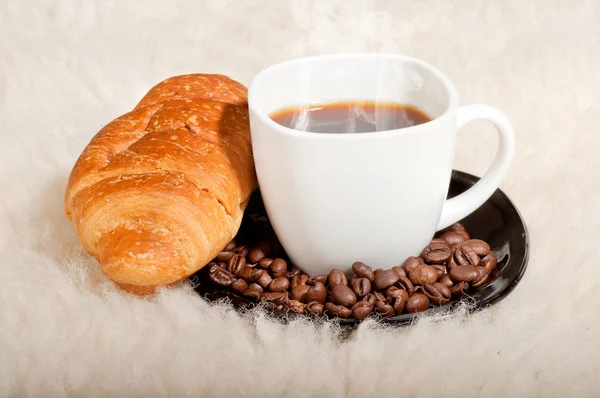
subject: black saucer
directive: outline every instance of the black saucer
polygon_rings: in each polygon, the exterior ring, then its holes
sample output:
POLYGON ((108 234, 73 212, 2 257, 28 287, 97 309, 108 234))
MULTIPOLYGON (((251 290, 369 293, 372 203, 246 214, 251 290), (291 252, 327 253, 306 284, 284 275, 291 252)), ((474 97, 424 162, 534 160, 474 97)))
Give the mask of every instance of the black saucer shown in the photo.
MULTIPOLYGON (((512 292, 518 284, 526 269, 528 260, 529 242, 526 226, 519 212, 507 196, 498 188, 489 200, 473 213, 461 221, 469 232, 472 238, 482 239, 489 243, 498 258, 498 275, 491 283, 465 298, 471 303, 474 311, 496 304, 512 292)), ((268 222, 260 194, 257 190, 253 195, 247 208, 238 236, 243 240, 245 236, 252 236, 255 241, 257 234, 272 241, 276 240, 268 222)), ((206 267, 190 277, 190 282, 198 293, 210 301, 229 299, 235 308, 249 308, 255 306, 255 303, 236 293, 213 284, 206 276, 206 267)), ((453 197, 465 191, 477 182, 479 178, 460 171, 453 171, 448 197, 453 197)), ((410 323, 417 314, 403 314, 396 316, 382 319, 381 322, 400 325, 410 323)), ((439 313, 447 311, 457 305, 458 301, 454 300, 443 306, 431 308, 426 313, 439 313)), ((360 322, 352 319, 336 319, 342 326, 356 327, 360 322)), ((278 256, 285 257, 280 246, 278 256)), ((283 314, 273 314, 285 318, 283 314)))

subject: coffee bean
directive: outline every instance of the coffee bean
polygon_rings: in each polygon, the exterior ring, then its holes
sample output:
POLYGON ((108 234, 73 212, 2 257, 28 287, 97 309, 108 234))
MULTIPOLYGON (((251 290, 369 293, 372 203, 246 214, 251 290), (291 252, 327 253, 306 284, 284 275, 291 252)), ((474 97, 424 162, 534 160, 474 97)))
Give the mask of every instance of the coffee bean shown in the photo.
POLYGON ((406 303, 405 308, 408 313, 413 313, 420 312, 424 311, 428 309, 430 304, 429 299, 425 294, 421 293, 415 293, 407 299, 406 303))
POLYGON ((246 258, 238 255, 233 255, 233 256, 229 258, 228 262, 226 267, 228 271, 237 275, 239 271, 245 267, 246 265, 246 258))
POLYGON ((248 287, 248 286, 247 282, 243 279, 239 279, 234 282, 233 282, 231 286, 233 290, 239 292, 239 293, 243 293, 248 287))
POLYGON ((209 270, 209 277, 211 281, 221 286, 231 286, 233 282, 237 279, 234 275, 225 269, 215 264, 209 270))
POLYGON ((364 277, 359 277, 361 278, 352 278, 351 280, 351 284, 352 288, 358 297, 363 297, 370 293, 371 287, 371 283, 368 278, 364 277))
POLYGON ((280 276, 281 277, 274 278, 269 285, 268 288, 271 292, 281 292, 285 291, 289 288, 290 284, 289 280, 287 278, 280 276))
POLYGON ((352 264, 352 269, 356 276, 360 278, 366 278, 370 281, 368 282, 373 282, 374 278, 374 275, 371 267, 366 264, 362 262, 356 262, 352 264))
POLYGON ((447 263, 447 265, 446 266, 448 271, 457 266, 459 265, 455 262, 454 255, 453 255, 447 263))
POLYGON ((338 285, 342 285, 346 286, 348 285, 348 281, 346 276, 341 270, 337 269, 332 269, 329 274, 328 279, 330 288, 332 289, 336 286, 338 285))
POLYGON ((432 241, 423 251, 421 256, 426 263, 431 264, 442 264, 449 260, 452 254, 452 252, 447 244, 442 240, 437 241, 432 241))
POLYGON ((401 267, 397 266, 393 266, 392 269, 399 277, 402 276, 407 276, 407 274, 405 270, 401 267))
POLYGON ((471 287, 478 288, 482 286, 488 281, 489 275, 485 267, 479 266, 480 267, 476 267, 476 271, 479 273, 477 277, 473 282, 471 287))
POLYGON ((496 268, 497 264, 497 257, 495 253, 490 251, 490 253, 484 257, 481 261, 481 265, 485 267, 485 268, 489 275, 496 268))
POLYGON ((441 239, 445 241, 448 246, 452 247, 466 241, 465 236, 461 233, 453 231, 449 231, 441 235, 441 239))
POLYGON ((238 246, 233 250, 235 254, 236 254, 242 257, 246 257, 248 253, 248 249, 246 246, 242 245, 241 245, 239 246, 238 246))
POLYGON ((411 272, 410 271, 418 266, 425 265, 423 261, 420 257, 417 257, 411 256, 403 263, 402 267, 405 271, 407 274, 411 272))
POLYGON ((455 231, 458 233, 462 234, 465 239, 465 241, 470 240, 471 238, 469 234, 466 230, 461 230, 463 231, 455 231))
POLYGON ((269 274, 269 273, 265 271, 257 280, 257 283, 264 289, 266 289, 268 285, 269 286, 273 279, 269 274))
POLYGON ((327 298, 327 290, 324 284, 320 282, 316 282, 313 286, 310 287, 307 293, 307 301, 310 302, 315 301, 321 304, 324 304, 327 298))
POLYGON ((445 286, 449 288, 450 287, 454 284, 452 280, 448 274, 446 274, 441 277, 440 276, 439 282, 443 284, 445 286))
POLYGON ((482 240, 478 239, 471 239, 466 241, 460 246, 467 246, 471 248, 475 251, 478 256, 483 257, 490 253, 490 247, 488 243, 482 240))
POLYGON ((408 277, 400 277, 398 283, 397 281, 397 286, 402 289, 406 290, 409 294, 410 295, 412 294, 414 290, 414 286, 413 284, 408 277))
POLYGON ((479 274, 475 267, 470 266, 466 265, 462 265, 454 268, 450 270, 449 275, 452 280, 456 282, 472 282, 478 278, 479 274))
POLYGON ((332 301, 336 304, 342 305, 346 307, 351 307, 356 302, 357 298, 355 293, 349 287, 342 285, 336 285, 333 289, 331 293, 331 297, 332 301))
POLYGON ((244 296, 254 299, 258 301, 261 297, 263 292, 263 288, 258 284, 257 283, 253 283, 248 286, 248 287, 243 293, 244 296))
POLYGON ((251 283, 255 282, 262 276, 266 273, 266 271, 262 269, 257 269, 248 267, 244 267, 236 274, 240 277, 244 279, 248 282, 251 283))
POLYGON ((289 295, 287 291, 285 292, 264 292, 261 297, 261 301, 266 301, 275 303, 277 305, 284 305, 288 303, 289 301, 289 295))
POLYGON ((316 301, 311 301, 313 302, 309 302, 306 306, 306 311, 319 317, 323 315, 324 305, 316 301))
POLYGON ((459 297, 466 293, 469 287, 469 286, 468 282, 460 282, 449 288, 452 295, 453 296, 459 297))
POLYGON ((394 271, 390 269, 377 273, 374 280, 373 285, 376 290, 381 290, 386 289, 391 286, 395 284, 401 277, 394 271))
POLYGON ((208 265, 209 276, 213 283, 231 287, 232 291, 240 293, 251 299, 262 301, 266 307, 282 313, 289 311, 300 314, 305 313, 321 316, 325 311, 332 317, 364 319, 374 312, 384 317, 400 314, 424 311, 432 305, 445 305, 452 299, 467 293, 471 287, 476 289, 485 286, 495 275, 498 260, 487 242, 480 239, 471 239, 463 224, 457 223, 445 229, 439 238, 432 239, 419 257, 408 257, 401 266, 395 266, 387 270, 380 268, 374 270, 365 263, 358 261, 351 265, 355 276, 349 280, 345 273, 339 269, 334 269, 327 275, 307 276, 294 266, 289 267, 284 259, 268 257, 273 250, 270 242, 261 241, 248 247, 231 242, 208 265))
POLYGON ((385 296, 381 293, 379 292, 375 292, 373 293, 376 299, 376 301, 381 301, 385 302, 387 301, 385 296))
POLYGON ((424 293, 429 299, 433 303, 439 305, 443 305, 449 302, 451 297, 451 293, 448 287, 440 283, 436 283, 432 284, 427 284, 423 285, 423 289, 424 293))
POLYGON ((404 290, 395 285, 393 285, 386 289, 385 294, 386 298, 388 298, 392 295, 394 291, 399 290, 404 290))
POLYGON ((409 295, 406 291, 402 290, 399 290, 394 300, 394 304, 393 306, 396 314, 401 314, 404 310, 409 297, 409 295))
POLYGON ((307 303, 307 294, 309 290, 311 287, 307 285, 298 285, 292 288, 290 297, 292 300, 296 300, 307 303))
POLYGON ((408 298, 409 296, 408 292, 395 286, 389 287, 386 293, 387 302, 393 302, 396 298, 400 297, 404 297, 408 298))
POLYGON ((243 267, 235 274, 238 276, 246 280, 246 281, 251 283, 256 281, 256 280, 260 276, 258 276, 254 274, 257 270, 249 267, 243 267), (252 275, 256 276, 256 278, 252 280, 251 279, 252 275))
POLYGON ((227 262, 230 258, 234 256, 236 254, 232 251, 221 251, 215 258, 215 260, 221 262, 227 262))
POLYGON ((396 299, 400 297, 406 298, 407 300, 410 295, 407 291, 400 289, 396 291, 394 291, 392 295, 394 299, 396 299))
POLYGON ((329 302, 325 304, 325 309, 327 313, 340 318, 344 318, 344 319, 348 318, 352 315, 352 311, 349 309, 341 305, 337 305, 329 302))
POLYGON ((382 301, 378 301, 375 306, 375 311, 383 317, 386 318, 386 317, 390 317, 395 315, 395 312, 393 306, 387 303, 382 301))
POLYGON ((305 310, 306 306, 307 305, 297 300, 290 300, 289 304, 288 305, 290 310, 295 313, 299 314, 303 314, 305 310))
POLYGON ((320 275, 316 276, 310 277, 306 283, 306 284, 310 285, 314 285, 318 282, 319 282, 325 285, 327 281, 328 276, 326 275, 320 275))
POLYGON ((447 269, 445 265, 437 264, 433 264, 435 265, 430 265, 436 270, 438 274, 438 278, 447 273, 447 269))
POLYGON ((264 269, 269 269, 271 266, 274 260, 274 259, 267 257, 265 257, 258 262, 259 267, 263 268, 264 269))
POLYGON ((305 285, 309 278, 307 275, 303 274, 300 274, 302 275, 292 277, 291 282, 291 287, 293 288, 299 285, 305 285))
POLYGON ((457 222, 449 226, 447 229, 451 231, 464 231, 466 230, 465 226, 461 223, 457 222))
POLYGON ((409 277, 410 281, 414 284, 420 284, 433 283, 437 281, 438 277, 438 273, 436 269, 431 266, 426 265, 424 266, 420 266, 415 268, 409 273, 409 277))
POLYGON ((352 313, 354 317, 355 318, 359 320, 365 319, 367 317, 372 313, 374 306, 374 305, 367 301, 358 301, 352 308, 352 313))
POLYGON ((249 250, 248 255, 248 259, 251 263, 255 263, 259 262, 262 258, 268 257, 271 251, 271 244, 267 241, 260 241, 249 250))
POLYGON ((284 275, 289 279, 291 279, 295 276, 297 276, 301 275, 302 272, 301 271, 298 267, 294 266, 292 266, 288 272, 284 275))
POLYGON ((474 267, 480 265, 480 259, 474 249, 468 246, 462 244, 455 247, 454 252, 454 259, 458 265, 469 265, 474 267))
POLYGON ((275 258, 272 262, 270 266, 271 273, 273 277, 277 277, 286 276, 287 278, 287 265, 286 261, 280 258, 275 258))
POLYGON ((372 306, 374 306, 377 300, 377 297, 373 294, 367 294, 361 301, 369 302, 368 303, 372 306))

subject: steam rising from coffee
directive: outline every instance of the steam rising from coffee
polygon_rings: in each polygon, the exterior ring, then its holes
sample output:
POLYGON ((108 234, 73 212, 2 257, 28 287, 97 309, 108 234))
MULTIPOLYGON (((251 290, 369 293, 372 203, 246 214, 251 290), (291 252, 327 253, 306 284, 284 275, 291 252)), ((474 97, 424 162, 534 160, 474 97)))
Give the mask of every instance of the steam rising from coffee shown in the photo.
POLYGON ((416 109, 399 104, 371 102, 348 102, 328 103, 318 106, 289 108, 276 113, 270 116, 278 123, 296 130, 320 133, 351 134, 384 131, 409 127, 429 121, 429 117, 416 109))
MULTIPOLYGON (((296 23, 305 30, 305 34, 292 48, 292 57, 349 52, 398 52, 398 45, 394 41, 398 34, 398 29, 392 25, 392 17, 388 12, 377 10, 375 1, 367 0, 327 1, 319 0, 293 0, 292 11, 296 23)), ((337 119, 318 118, 312 117, 315 103, 322 100, 311 94, 311 84, 306 85, 306 98, 311 99, 301 108, 297 108, 288 125, 297 130, 319 132, 355 133, 368 131, 386 131, 400 126, 407 127, 415 123, 410 112, 390 112, 389 107, 381 107, 377 105, 371 108, 362 106, 361 101, 388 101, 393 98, 405 98, 407 91, 421 90, 422 80, 418 74, 403 70, 392 70, 384 63, 380 63, 372 72, 376 84, 374 98, 352 98, 356 103, 349 102, 343 115, 338 110, 337 119)), ((336 74, 335 81, 344 84, 352 85, 357 76, 350 71, 341 72, 345 75, 336 74)), ((307 70, 304 76, 298 76, 310 82, 315 80, 307 70)), ((339 100, 348 100, 351 98, 339 98, 339 100)))

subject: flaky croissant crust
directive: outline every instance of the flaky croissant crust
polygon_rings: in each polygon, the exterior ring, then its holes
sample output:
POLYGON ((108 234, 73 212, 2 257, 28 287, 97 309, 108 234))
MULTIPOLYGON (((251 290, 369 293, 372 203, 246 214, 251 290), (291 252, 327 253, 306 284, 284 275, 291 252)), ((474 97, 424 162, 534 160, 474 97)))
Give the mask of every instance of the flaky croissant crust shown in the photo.
POLYGON ((74 225, 77 235, 87 252, 98 259, 105 274, 123 288, 136 293, 153 292, 156 286, 171 284, 191 275, 212 259, 236 235, 249 197, 257 185, 252 156, 247 104, 247 90, 243 85, 223 75, 194 74, 173 77, 158 84, 149 91, 133 110, 112 121, 97 133, 79 157, 70 175, 65 196, 65 213, 74 225))

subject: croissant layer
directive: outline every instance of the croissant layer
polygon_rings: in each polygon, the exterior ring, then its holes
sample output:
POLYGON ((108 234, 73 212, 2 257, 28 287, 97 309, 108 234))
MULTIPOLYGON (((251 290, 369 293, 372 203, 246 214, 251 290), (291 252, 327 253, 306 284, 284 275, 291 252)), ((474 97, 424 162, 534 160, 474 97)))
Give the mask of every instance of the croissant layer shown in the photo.
POLYGON ((207 264, 237 233, 249 196, 257 185, 251 148, 246 91, 243 85, 223 75, 194 74, 173 77, 154 86, 137 105, 135 109, 115 119, 98 132, 83 151, 72 170, 65 195, 65 213, 73 223, 78 237, 86 251, 98 259, 104 273, 122 288, 137 294, 152 293, 157 286, 173 284, 187 277, 207 264))

